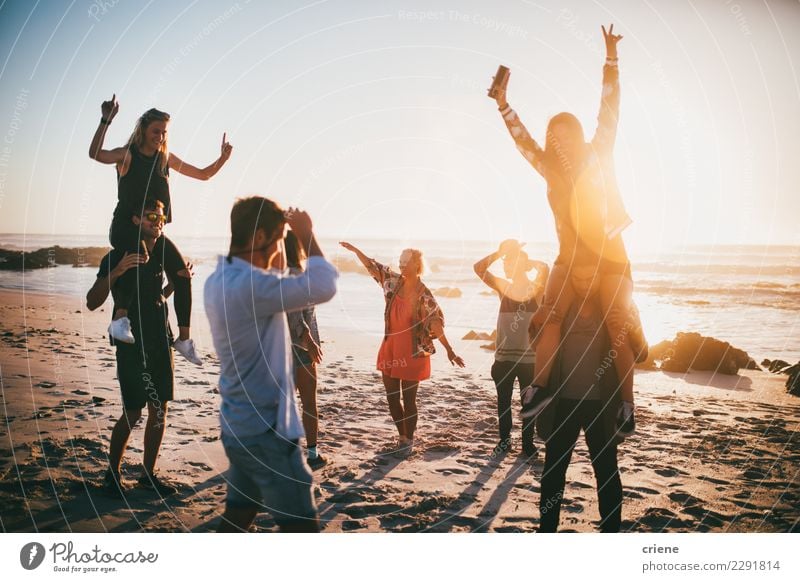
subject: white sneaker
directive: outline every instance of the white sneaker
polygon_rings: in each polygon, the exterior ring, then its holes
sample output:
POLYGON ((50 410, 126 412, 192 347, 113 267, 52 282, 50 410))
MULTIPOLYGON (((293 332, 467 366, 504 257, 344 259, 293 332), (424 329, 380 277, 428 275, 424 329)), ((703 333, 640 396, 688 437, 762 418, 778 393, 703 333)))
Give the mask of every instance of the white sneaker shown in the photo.
POLYGON ((108 331, 112 339, 124 343, 131 344, 135 344, 135 339, 132 333, 130 321, 128 317, 123 317, 112 321, 108 328, 108 331))
POLYGON ((176 340, 173 345, 174 349, 190 362, 198 366, 202 366, 203 365, 202 361, 198 355, 193 341, 191 338, 186 340, 176 340))

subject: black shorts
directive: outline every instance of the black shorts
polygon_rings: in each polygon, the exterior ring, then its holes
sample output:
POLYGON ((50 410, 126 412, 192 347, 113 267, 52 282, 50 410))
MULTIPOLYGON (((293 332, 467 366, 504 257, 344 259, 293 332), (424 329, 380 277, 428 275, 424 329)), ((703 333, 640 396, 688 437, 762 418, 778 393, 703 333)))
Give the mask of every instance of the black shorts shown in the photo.
POLYGON ((295 369, 304 368, 312 368, 314 364, 309 352, 302 348, 292 345, 292 349, 293 361, 295 369))
POLYGON ((174 392, 174 367, 172 349, 168 348, 150 353, 143 354, 140 346, 136 345, 116 343, 116 349, 117 371, 122 395, 123 405, 126 410, 141 410, 148 402, 158 406, 165 402, 173 400, 174 392))

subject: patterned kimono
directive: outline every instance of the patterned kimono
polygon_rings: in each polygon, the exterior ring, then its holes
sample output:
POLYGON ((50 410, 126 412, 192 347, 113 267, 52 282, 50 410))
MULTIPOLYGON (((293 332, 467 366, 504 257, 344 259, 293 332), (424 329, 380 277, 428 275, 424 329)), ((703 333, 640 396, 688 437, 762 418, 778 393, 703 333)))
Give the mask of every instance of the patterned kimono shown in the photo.
MULTIPOLYGON (((435 353, 434 338, 432 331, 432 325, 438 321, 444 327, 444 316, 433 295, 427 287, 420 282, 421 293, 415 306, 412 331, 412 356, 416 358, 429 356, 435 353)), ((370 275, 382 286, 386 303, 384 315, 385 321, 385 338, 390 335, 389 325, 391 306, 402 284, 401 275, 393 271, 389 267, 372 259, 367 267, 370 275)))

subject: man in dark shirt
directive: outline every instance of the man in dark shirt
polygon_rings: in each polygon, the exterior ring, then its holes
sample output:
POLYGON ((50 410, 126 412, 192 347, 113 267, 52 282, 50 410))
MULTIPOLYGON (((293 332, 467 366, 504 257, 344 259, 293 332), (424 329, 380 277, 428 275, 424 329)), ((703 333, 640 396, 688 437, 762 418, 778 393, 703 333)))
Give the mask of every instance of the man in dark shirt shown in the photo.
POLYGON ((112 431, 109 455, 109 467, 104 478, 106 488, 113 495, 122 497, 126 488, 120 476, 121 460, 133 427, 140 420, 144 406, 148 406, 148 417, 145 430, 143 472, 138 481, 138 486, 158 492, 161 496, 176 493, 176 488, 155 475, 155 466, 166 424, 167 402, 173 399, 174 376, 172 350, 173 337, 169 325, 164 283, 162 228, 166 220, 163 203, 149 198, 144 205, 144 212, 134 214, 130 219, 140 231, 143 248, 139 254, 130 254, 114 249, 102 259, 95 283, 87 295, 87 306, 92 311, 103 303, 119 277, 130 268, 138 269, 136 291, 129 313, 135 344, 128 344, 111 341, 116 347, 117 368, 123 403, 123 412, 112 431))
MULTIPOLYGON (((563 338, 550 380, 552 390, 557 395, 537 419, 537 430, 546 443, 546 456, 541 485, 539 532, 551 533, 557 530, 568 465, 581 430, 583 429, 596 479, 601 520, 600 532, 619 532, 623 494, 617 461, 617 444, 623 440, 616 429, 615 416, 620 400, 619 384, 613 361, 616 346, 608 336, 599 299, 597 270, 594 264, 573 266, 570 278, 576 297, 563 322, 563 338)), ((609 317, 619 318, 620 327, 627 330, 626 336, 616 340, 630 342, 635 355, 643 353, 646 348, 636 308, 630 314, 610 313, 609 317)))

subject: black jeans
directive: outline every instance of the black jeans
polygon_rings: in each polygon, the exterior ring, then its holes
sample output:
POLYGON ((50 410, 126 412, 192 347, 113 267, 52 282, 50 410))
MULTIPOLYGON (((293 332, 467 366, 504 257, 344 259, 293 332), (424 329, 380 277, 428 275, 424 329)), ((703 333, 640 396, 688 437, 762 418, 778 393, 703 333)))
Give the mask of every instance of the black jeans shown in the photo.
POLYGON ((541 487, 540 510, 541 519, 539 531, 547 533, 556 532, 559 522, 560 508, 565 485, 566 472, 581 429, 584 431, 596 480, 601 520, 600 531, 605 532, 618 532, 620 528, 623 493, 617 462, 617 448, 613 434, 607 434, 603 421, 603 407, 607 404, 602 401, 560 399, 556 404, 553 431, 546 444, 546 455, 541 487))
MULTIPOLYGON (((499 431, 501 440, 510 438, 512 426, 512 413, 511 406, 515 380, 519 381, 520 390, 533 382, 534 372, 534 364, 530 364, 502 361, 495 361, 491 369, 491 375, 496 385, 499 431)), ((522 439, 523 444, 532 444, 534 433, 534 418, 526 422, 523 420, 522 439)))
MULTIPOLYGON (((186 268, 186 262, 173 242, 162 234, 164 245, 156 245, 154 252, 160 249, 163 254, 161 258, 163 266, 169 280, 173 284, 174 296, 174 304, 178 325, 182 327, 190 327, 192 301, 191 278, 181 276, 177 273, 186 268)), ((126 222, 121 220, 115 219, 112 223, 109 235, 111 244, 115 249, 135 253, 140 252, 142 243, 140 229, 130 221, 126 222)), ((137 268, 132 268, 125 272, 116 282, 112 290, 115 308, 129 309, 136 293, 137 283, 137 268)))

